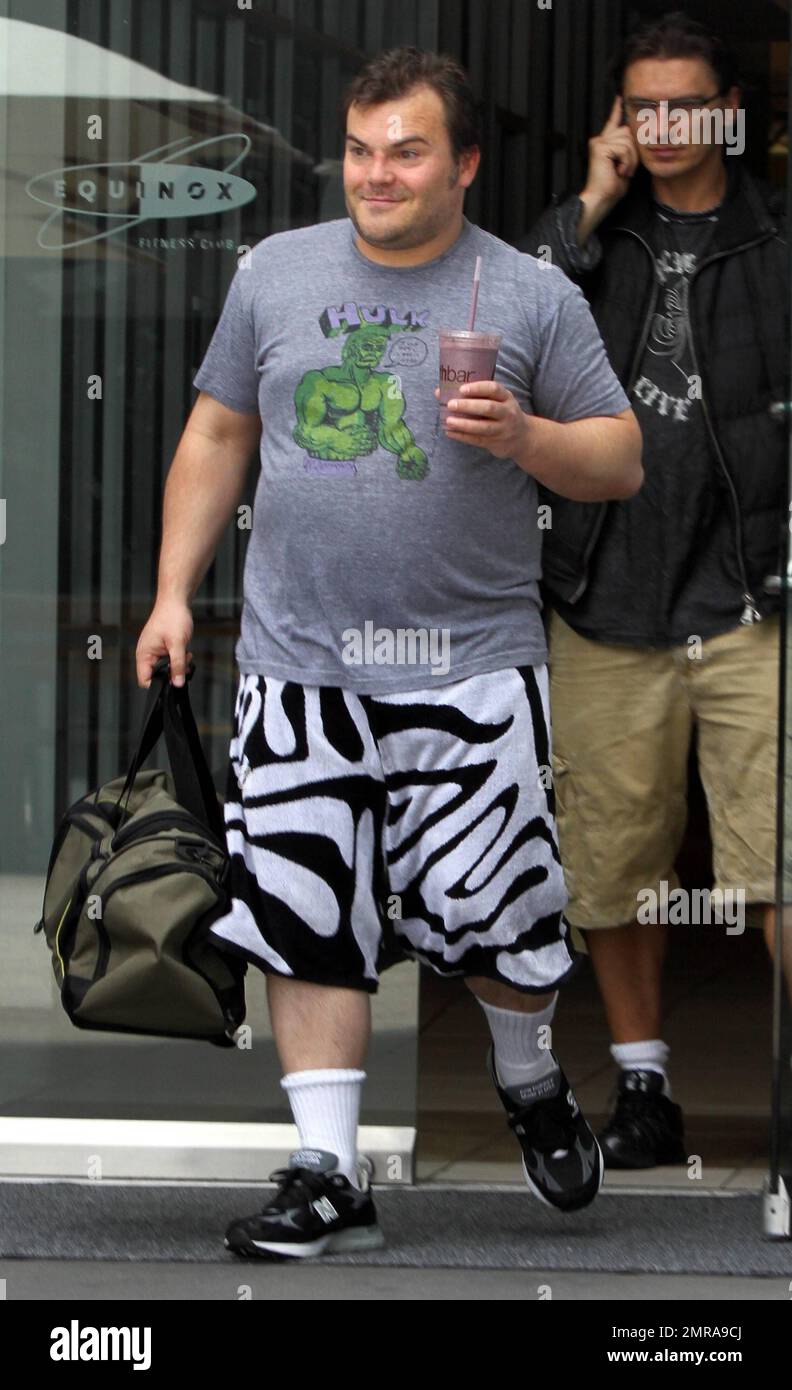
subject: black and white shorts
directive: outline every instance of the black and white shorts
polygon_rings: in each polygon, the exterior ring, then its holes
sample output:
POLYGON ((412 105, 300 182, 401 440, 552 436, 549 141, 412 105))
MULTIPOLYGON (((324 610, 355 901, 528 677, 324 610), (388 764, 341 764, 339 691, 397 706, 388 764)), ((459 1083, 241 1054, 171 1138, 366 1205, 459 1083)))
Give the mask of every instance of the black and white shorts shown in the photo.
POLYGON ((241 674, 236 697, 225 806, 231 908, 211 928, 215 941, 266 971, 307 981, 376 992, 380 971, 408 956, 447 976, 485 976, 531 994, 553 990, 580 964, 563 911, 568 899, 557 846, 546 665, 527 665, 473 676, 441 687, 372 696, 334 687, 307 686, 261 674, 241 674))

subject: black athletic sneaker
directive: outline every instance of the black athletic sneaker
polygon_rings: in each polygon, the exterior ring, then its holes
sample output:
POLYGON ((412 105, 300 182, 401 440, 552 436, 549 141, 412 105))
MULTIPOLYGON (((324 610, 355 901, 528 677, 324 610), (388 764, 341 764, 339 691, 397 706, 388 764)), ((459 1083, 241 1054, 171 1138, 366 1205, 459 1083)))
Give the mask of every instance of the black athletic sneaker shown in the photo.
POLYGON ((658 1071, 634 1069, 621 1071, 618 1082, 616 1101, 612 1116, 598 1137, 607 1169, 641 1169, 668 1164, 682 1163, 687 1160, 681 1107, 662 1094, 663 1076, 658 1071))
POLYGON ((495 1069, 494 1048, 490 1047, 487 1060, 489 1072, 522 1150, 524 1175, 531 1190, 545 1204, 564 1211, 572 1211, 588 1205, 596 1196, 602 1184, 604 1165, 597 1141, 581 1112, 567 1079, 554 1053, 557 1069, 545 1076, 521 1086, 502 1088, 495 1069))
POLYGON ((343 1174, 331 1171, 337 1167, 337 1156, 327 1151, 304 1149, 291 1153, 288 1168, 276 1170, 269 1176, 278 1183, 278 1192, 257 1214, 233 1221, 226 1231, 225 1246, 236 1254, 270 1259, 310 1257, 328 1253, 381 1248, 385 1244, 369 1189, 370 1159, 358 1164, 363 1189, 356 1189, 343 1174))

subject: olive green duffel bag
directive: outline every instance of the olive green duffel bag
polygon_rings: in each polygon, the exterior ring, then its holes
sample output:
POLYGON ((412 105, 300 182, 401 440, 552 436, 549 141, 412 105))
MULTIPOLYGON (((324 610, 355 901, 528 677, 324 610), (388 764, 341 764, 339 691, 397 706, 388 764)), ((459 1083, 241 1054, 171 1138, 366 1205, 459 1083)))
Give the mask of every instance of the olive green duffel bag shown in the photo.
POLYGON ((62 819, 50 855, 42 916, 33 930, 44 932, 64 1007, 73 1024, 81 1028, 206 1040, 228 1048, 245 1016, 244 977, 248 963, 221 951, 207 935, 212 922, 229 909, 224 885, 228 862, 220 806, 200 744, 186 688, 171 685, 168 658, 159 659, 152 674, 138 746, 128 772, 75 802, 62 819), (171 771, 139 769, 164 731, 171 771))

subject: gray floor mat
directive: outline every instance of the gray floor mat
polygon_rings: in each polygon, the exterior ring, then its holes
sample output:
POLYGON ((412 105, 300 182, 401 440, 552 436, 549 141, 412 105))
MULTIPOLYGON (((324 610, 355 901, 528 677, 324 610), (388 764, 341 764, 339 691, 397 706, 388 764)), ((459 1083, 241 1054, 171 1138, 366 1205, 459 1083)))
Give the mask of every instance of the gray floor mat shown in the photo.
MULTIPOLYGON (((388 1244, 384 1251, 324 1257, 321 1263, 434 1268, 541 1269, 624 1272, 792 1275, 792 1242, 767 1240, 761 1229, 761 1198, 754 1196, 603 1194, 586 1210, 566 1216, 544 1207, 525 1190, 375 1188, 375 1201, 388 1244)), ((267 1189, 262 1186, 211 1186, 0 1181, 0 1259, 28 1258, 203 1262, 227 1258, 233 1265, 245 1263, 223 1248, 224 1227, 234 1218, 257 1210, 267 1189)))

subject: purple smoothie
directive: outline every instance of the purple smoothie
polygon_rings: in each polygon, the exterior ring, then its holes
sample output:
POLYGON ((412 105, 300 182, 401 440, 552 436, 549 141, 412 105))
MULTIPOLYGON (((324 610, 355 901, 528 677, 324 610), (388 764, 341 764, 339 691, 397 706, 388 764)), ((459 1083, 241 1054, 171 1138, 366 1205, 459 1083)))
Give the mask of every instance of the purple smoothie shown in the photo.
POLYGON ((440 399, 441 421, 444 425, 447 414, 447 402, 458 396, 460 386, 473 381, 493 380, 501 338, 499 334, 465 330, 439 329, 440 399))

